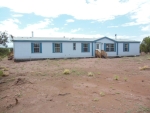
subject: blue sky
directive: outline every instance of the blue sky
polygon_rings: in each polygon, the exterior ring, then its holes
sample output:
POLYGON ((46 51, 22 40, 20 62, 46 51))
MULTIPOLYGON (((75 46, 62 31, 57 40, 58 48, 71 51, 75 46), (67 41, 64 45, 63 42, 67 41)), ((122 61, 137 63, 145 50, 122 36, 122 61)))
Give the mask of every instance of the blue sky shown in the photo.
POLYGON ((0 31, 6 31, 14 36, 19 36, 23 37, 27 36, 31 36, 31 31, 33 31, 35 37, 64 37, 62 36, 71 37, 76 37, 81 38, 85 37, 90 38, 97 38, 107 36, 111 38, 115 38, 116 33, 118 39, 126 39, 137 40, 142 41, 143 38, 150 35, 150 14, 149 12, 150 0, 62 0, 22 0, 4 0, 0 2, 0 31))

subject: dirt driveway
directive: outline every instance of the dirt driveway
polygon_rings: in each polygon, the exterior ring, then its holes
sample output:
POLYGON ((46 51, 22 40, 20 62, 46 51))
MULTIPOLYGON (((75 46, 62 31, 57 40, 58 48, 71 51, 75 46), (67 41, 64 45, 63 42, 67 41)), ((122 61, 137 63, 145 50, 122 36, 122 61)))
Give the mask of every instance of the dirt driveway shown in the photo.
POLYGON ((6 59, 0 61, 0 66, 5 68, 9 76, 0 78, 0 113, 150 113, 150 69, 145 69, 150 66, 150 55, 145 56, 135 57, 130 57, 107 59, 94 58, 76 59, 42 60, 35 61, 19 62, 9 61, 6 59), (70 69, 70 74, 66 75, 62 73, 66 69, 70 69), (94 75, 87 76, 90 71, 94 75))

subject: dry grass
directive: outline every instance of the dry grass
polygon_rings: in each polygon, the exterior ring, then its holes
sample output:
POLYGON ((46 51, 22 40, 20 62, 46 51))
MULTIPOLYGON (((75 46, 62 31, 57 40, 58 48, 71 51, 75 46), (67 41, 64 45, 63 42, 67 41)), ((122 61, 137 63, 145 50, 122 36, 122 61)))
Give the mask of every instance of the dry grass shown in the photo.
POLYGON ((70 74, 70 70, 69 69, 65 69, 63 72, 63 74, 70 74))
POLYGON ((150 67, 148 66, 142 66, 144 67, 139 67, 140 70, 145 70, 150 69, 150 67))
POLYGON ((100 92, 100 96, 105 96, 105 93, 104 92, 100 92))
POLYGON ((146 59, 149 60, 150 60, 150 56, 149 58, 146 59))
POLYGON ((88 72, 88 76, 93 76, 95 75, 91 72, 88 72))

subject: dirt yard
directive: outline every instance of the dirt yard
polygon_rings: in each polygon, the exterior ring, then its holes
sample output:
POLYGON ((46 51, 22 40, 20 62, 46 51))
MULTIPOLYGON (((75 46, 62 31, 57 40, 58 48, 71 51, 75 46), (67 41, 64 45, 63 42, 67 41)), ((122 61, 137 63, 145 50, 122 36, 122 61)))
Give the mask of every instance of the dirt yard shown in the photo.
POLYGON ((150 111, 150 55, 144 55, 146 56, 134 57, 128 57, 108 59, 93 58, 77 59, 42 60, 35 61, 19 62, 9 61, 6 59, 0 60, 0 66, 4 69, 8 76, 4 77, 0 77, 0 113, 149 113, 150 111), (70 70, 70 74, 62 74, 66 68, 70 70))

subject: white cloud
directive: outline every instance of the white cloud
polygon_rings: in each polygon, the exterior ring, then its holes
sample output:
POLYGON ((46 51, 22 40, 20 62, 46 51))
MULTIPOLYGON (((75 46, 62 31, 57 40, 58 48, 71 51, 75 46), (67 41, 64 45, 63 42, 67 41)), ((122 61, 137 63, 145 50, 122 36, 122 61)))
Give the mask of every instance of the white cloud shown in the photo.
POLYGON ((146 20, 147 20, 148 16, 146 15, 149 15, 148 12, 147 13, 149 6, 149 0, 129 0, 124 2, 120 2, 120 0, 88 0, 86 3, 86 0, 43 0, 18 0, 4 0, 2 1, 1 2, 0 7, 6 7, 11 9, 11 11, 13 11, 17 13, 34 13, 37 15, 39 15, 45 17, 57 17, 60 15, 65 14, 70 15, 77 19, 86 20, 92 20, 103 21, 110 20, 115 18, 115 16, 129 14, 127 13, 134 12, 131 19, 137 19, 137 21, 146 20), (146 3, 148 7, 146 8, 142 5, 144 4, 146 7, 146 3), (142 18, 144 19, 139 19, 141 18, 141 14, 143 15, 142 18))
POLYGON ((22 17, 24 15, 20 14, 13 14, 12 17, 22 17))
POLYGON ((73 33, 77 32, 81 30, 81 28, 76 28, 78 29, 72 29, 71 32, 73 33))
POLYGON ((6 31, 4 30, 10 31, 14 29, 18 29, 18 27, 17 23, 21 24, 20 23, 18 19, 7 19, 9 20, 1 21, 0 24, 0 31, 6 31))
POLYGON ((126 23, 121 26, 131 26, 143 24, 150 24, 150 13, 148 13, 150 4, 150 0, 143 0, 143 3, 142 4, 137 7, 139 8, 136 8, 136 9, 132 11, 131 15, 131 19, 135 21, 133 21, 128 23, 126 23))
POLYGON ((116 28, 120 26, 118 26, 109 26, 106 28, 116 28))
POLYGON ((52 20, 46 19, 43 21, 41 21, 35 24, 33 24, 29 25, 31 24, 27 25, 27 29, 33 31, 31 30, 42 29, 46 27, 50 24, 52 20))
POLYGON ((141 30, 143 31, 147 31, 150 32, 150 25, 148 25, 144 27, 143 26, 141 30))
POLYGON ((67 23, 74 22, 74 20, 72 19, 67 19, 66 21, 67 23))
POLYGON ((37 35, 36 33, 36 36, 48 36, 49 31, 50 32, 57 31, 60 29, 58 28, 49 28, 49 29, 47 28, 50 24, 51 26, 52 20, 46 19, 35 24, 30 24, 25 27, 26 28, 20 29, 18 25, 19 24, 21 24, 19 20, 17 19, 8 19, 4 21, 1 21, 0 24, 0 31, 5 31, 5 30, 10 34, 14 35, 15 36, 31 36, 31 31, 36 31, 37 35))
MULTIPOLYGON (((31 33, 32 31, 34 32, 34 36, 37 37, 63 37, 63 36, 67 37, 86 38, 99 38, 105 36, 107 36, 111 38, 115 38, 115 36, 109 33, 108 33, 104 35, 99 33, 100 34, 91 34, 93 35, 87 34, 79 34, 76 32, 82 30, 81 28, 73 29, 72 29, 70 33, 66 32, 60 32, 61 28, 60 29, 58 28, 48 28, 48 26, 52 26, 52 20, 46 19, 35 24, 31 24, 22 29, 19 28, 18 24, 21 24, 19 20, 15 19, 7 19, 9 20, 1 21, 0 24, 0 31, 4 31, 7 30, 9 34, 12 34, 14 36, 27 37, 31 37, 31 33)), ((145 34, 146 35, 136 36, 129 36, 123 35, 125 36, 119 36, 118 34, 117 38, 120 39, 126 39, 137 40, 142 41, 142 39, 147 35, 145 34)), ((94 31, 92 32, 94 33, 94 31)))
MULTIPOLYGON (((62 32, 58 31, 61 29, 57 28, 50 28, 46 27, 49 26, 53 24, 51 20, 46 19, 35 24, 31 24, 22 29, 20 29, 18 25, 19 23, 17 19, 7 19, 9 20, 1 21, 0 24, 0 31, 5 31, 6 29, 8 33, 11 34, 16 37, 31 37, 31 33, 32 31, 34 32, 34 36, 37 37, 61 37, 65 36, 68 37, 87 38, 91 38, 96 37, 96 38, 104 36, 100 34, 89 35, 83 34, 76 34, 77 31, 81 30, 81 28, 73 29, 71 33, 66 32, 62 32)), ((63 29, 65 28, 60 28, 63 29)))

